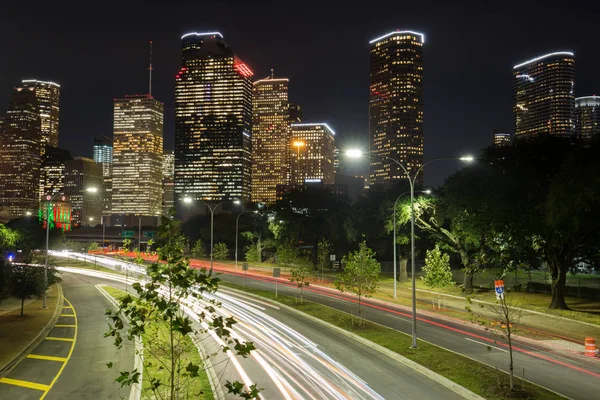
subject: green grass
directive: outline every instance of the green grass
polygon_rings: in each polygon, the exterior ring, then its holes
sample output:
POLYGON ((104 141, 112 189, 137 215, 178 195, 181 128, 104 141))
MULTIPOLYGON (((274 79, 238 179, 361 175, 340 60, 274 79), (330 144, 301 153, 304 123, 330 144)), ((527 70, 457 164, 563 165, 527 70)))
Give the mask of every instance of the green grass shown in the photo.
MULTIPOLYGON (((150 387, 150 377, 158 379, 165 384, 170 378, 168 371, 160 365, 168 362, 168 358, 164 356, 167 349, 165 345, 169 340, 169 331, 167 327, 164 323, 146 325, 146 332, 143 336, 144 352, 144 370, 142 386, 142 398, 156 398, 150 387)), ((182 399, 187 399, 210 400, 214 399, 207 373, 202 367, 199 372, 199 377, 195 379, 187 381, 184 385, 186 393, 180 393, 182 399)), ((186 365, 191 362, 197 365, 203 365, 203 361, 197 349, 189 336, 184 336, 176 346, 182 354, 180 361, 184 371, 186 365)), ((125 292, 110 286, 102 286, 114 299, 119 300, 127 294, 125 292)))
MULTIPOLYGON (((231 287, 274 300, 325 321, 345 329, 420 364, 483 397, 490 400, 506 399, 504 387, 508 385, 508 375, 488 366, 423 341, 419 341, 419 349, 411 349, 411 337, 401 332, 376 324, 367 322, 365 327, 358 327, 352 323, 352 316, 334 309, 312 302, 307 302, 302 305, 293 297, 280 295, 277 297, 271 292, 249 288, 221 281, 222 286, 231 287)), ((529 398, 544 400, 564 398, 535 385, 525 382, 525 389, 529 394, 529 398)), ((515 376, 516 387, 521 388, 521 381, 515 376)))

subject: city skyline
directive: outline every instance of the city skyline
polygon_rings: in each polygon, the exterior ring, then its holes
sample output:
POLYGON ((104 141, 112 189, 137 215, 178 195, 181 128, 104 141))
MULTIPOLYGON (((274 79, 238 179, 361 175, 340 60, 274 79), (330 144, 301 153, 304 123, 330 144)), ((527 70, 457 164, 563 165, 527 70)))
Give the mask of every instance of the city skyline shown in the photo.
MULTIPOLYGON (((453 6, 441 4, 402 7, 402 13, 398 15, 399 6, 391 6, 383 16, 376 7, 362 10, 325 5, 312 19, 323 22, 308 30, 299 29, 303 20, 309 16, 308 8, 285 18, 273 18, 277 10, 257 10, 240 3, 233 14, 227 6, 209 6, 199 15, 194 5, 167 5, 159 3, 142 8, 124 4, 118 19, 127 20, 127 41, 120 41, 122 33, 111 31, 103 22, 105 12, 95 15, 85 26, 76 20, 68 27, 60 27, 61 36, 50 31, 46 47, 38 49, 47 59, 50 51, 55 62, 43 66, 16 49, 31 47, 50 19, 41 16, 50 15, 57 21, 71 21, 69 10, 37 9, 32 18, 41 22, 25 28, 7 19, 6 27, 14 31, 16 39, 6 42, 5 48, 20 56, 0 66, 2 74, 0 106, 7 108, 10 90, 24 78, 51 80, 61 84, 61 147, 69 149, 73 154, 91 157, 91 138, 111 132, 111 99, 126 91, 144 93, 147 89, 147 42, 154 40, 154 93, 165 101, 165 148, 174 149, 174 75, 179 70, 180 36, 186 32, 204 30, 218 30, 228 38, 228 42, 258 76, 265 76, 272 68, 296 82, 289 96, 303 106, 307 120, 326 120, 337 129, 339 143, 355 141, 368 142, 368 41, 379 34, 399 28, 423 32, 427 38, 425 64, 432 66, 424 73, 425 159, 477 151, 490 144, 489 133, 493 128, 511 132, 513 122, 511 80, 512 66, 526 59, 557 49, 573 51, 577 57, 577 97, 599 92, 600 78, 594 68, 598 61, 591 38, 591 17, 600 7, 591 2, 585 14, 577 13, 576 7, 564 9, 548 6, 541 10, 530 7, 540 21, 550 21, 552 16, 564 16, 565 23, 543 31, 529 23, 524 13, 516 15, 506 6, 495 7, 492 14, 486 12, 486 6, 464 8, 457 18, 449 20, 446 14, 453 6), (91 26, 95 28, 87 34, 99 45, 92 54, 91 48, 79 49, 77 54, 100 61, 91 63, 86 71, 70 68, 76 60, 69 49, 77 46, 78 36, 68 34, 86 30, 91 26), (310 45, 318 39, 329 38, 345 22, 356 26, 335 47, 310 45), (84 108, 78 105, 90 89, 95 93, 84 108), (517 18, 518 29, 507 30, 505 21, 517 18), (77 87, 77 81, 86 81, 86 91, 77 87), (447 63, 455 54, 463 54, 455 62, 447 63), (90 74, 99 77, 95 83, 86 79, 90 74), (269 40, 253 40, 257 34, 269 40), (335 14, 335 25, 327 28, 335 14), (98 121, 89 128, 88 120, 98 121), (107 62, 118 57, 119 63, 107 62), (294 33, 290 26, 303 33, 294 33)), ((427 166, 425 184, 437 185, 458 166, 437 165, 427 166)), ((5 16, 11 16, 10 5, 5 16)))

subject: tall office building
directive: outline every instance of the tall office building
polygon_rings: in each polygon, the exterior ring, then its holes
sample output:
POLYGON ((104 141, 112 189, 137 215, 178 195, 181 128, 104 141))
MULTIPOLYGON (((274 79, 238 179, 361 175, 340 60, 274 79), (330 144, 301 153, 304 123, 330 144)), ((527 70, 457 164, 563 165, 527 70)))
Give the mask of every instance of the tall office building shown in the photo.
MULTIPOLYGON (((371 153, 374 157, 370 161, 370 184, 383 184, 406 178, 404 171, 395 163, 382 158, 387 157, 400 161, 413 176, 423 163, 423 101, 422 97, 423 79, 423 56, 424 34, 408 31, 394 31, 370 41, 370 102, 369 106, 370 142, 371 153)), ((418 179, 422 181, 422 173, 418 179)))
POLYGON ((32 89, 36 96, 38 107, 38 112, 40 117, 41 137, 42 142, 40 150, 42 154, 45 149, 45 145, 49 145, 53 147, 58 147, 59 129, 59 118, 60 110, 59 106, 60 90, 60 85, 53 82, 44 81, 33 79, 22 80, 22 87, 32 89))
POLYGON ((288 148, 290 153, 291 175, 291 183, 294 185, 302 185, 306 183, 320 183, 328 185, 334 184, 335 180, 334 163, 335 139, 335 132, 325 123, 299 123, 291 125, 291 142, 288 148))
POLYGON ((169 212, 175 207, 174 192, 174 151, 165 150, 163 154, 162 169, 162 211, 163 215, 169 215, 169 212))
POLYGON ((575 79, 575 61, 574 54, 570 52, 556 52, 540 56, 514 66, 513 71, 513 110, 515 125, 514 131, 516 140, 534 137, 538 135, 569 136, 575 133, 575 110, 574 101, 575 79))
POLYGON ((176 125, 175 160, 175 194, 178 207, 182 198, 187 197, 211 201, 232 198, 248 201, 251 196, 251 175, 252 153, 251 143, 252 129, 252 71, 238 58, 224 41, 221 33, 189 33, 182 36, 182 68, 176 76, 175 97, 175 121, 176 125))
POLYGON ((276 186, 289 183, 289 163, 290 131, 288 93, 288 86, 289 80, 285 78, 275 78, 271 77, 253 82, 253 135, 252 142, 253 154, 252 177, 252 202, 270 204, 276 201, 276 186))
POLYGON ((64 193, 65 179, 65 170, 66 162, 73 159, 72 158, 69 151, 47 145, 45 145, 45 150, 43 156, 41 157, 40 178, 39 198, 43 200, 47 194, 64 193))
POLYGON ((74 157, 73 159, 65 162, 65 181, 64 194, 70 199, 71 205, 71 219, 74 226, 80 225, 89 226, 101 225, 103 184, 102 167, 91 159, 83 157, 74 157), (90 191, 91 187, 96 190, 90 191))
POLYGON ((162 212, 162 166, 163 144, 163 123, 164 105, 149 95, 131 95, 121 99, 114 99, 114 125, 112 179, 112 194, 111 215, 140 216, 159 216, 162 212))
POLYGON ((576 125, 576 132, 579 137, 584 140, 600 139, 600 96, 594 96, 579 97, 575 99, 576 125))
POLYGON ((506 133, 494 132, 493 135, 493 143, 494 147, 506 147, 511 146, 512 142, 511 135, 510 133, 506 133))
POLYGON ((39 203, 40 167, 41 162, 40 155, 41 136, 40 123, 36 94, 34 88, 28 87, 20 87, 14 89, 4 122, 0 143, 0 219, 7 220, 37 212, 39 203))
POLYGON ((113 158, 113 153, 112 140, 99 138, 94 138, 93 151, 93 156, 94 162, 101 165, 104 185, 103 200, 103 216, 111 215, 112 209, 112 188, 113 158))

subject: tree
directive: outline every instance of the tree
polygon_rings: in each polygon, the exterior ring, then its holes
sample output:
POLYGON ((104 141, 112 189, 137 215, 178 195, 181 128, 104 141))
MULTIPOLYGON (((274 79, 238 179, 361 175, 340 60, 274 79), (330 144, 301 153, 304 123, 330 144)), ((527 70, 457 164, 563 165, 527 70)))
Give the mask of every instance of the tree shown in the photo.
POLYGON ((453 279, 450 267, 449 259, 449 255, 442 252, 438 245, 433 249, 426 252, 425 264, 423 268, 424 276, 422 276, 422 280, 424 281, 425 285, 431 288, 439 288, 451 285, 453 283, 453 279))
POLYGON ((497 300, 497 306, 491 306, 492 313, 493 311, 499 319, 497 326, 498 330, 492 330, 493 333, 501 337, 506 341, 509 348, 509 390, 514 391, 514 374, 513 351, 512 343, 514 327, 518 322, 521 316, 521 312, 519 308, 510 301, 507 300, 507 296, 503 295, 500 299, 497 300))
POLYGON ((91 242, 88 247, 88 251, 96 251, 100 249, 100 245, 96 242, 91 242))
POLYGON ((317 259, 317 267, 321 274, 321 281, 323 281, 323 276, 325 269, 331 266, 330 256, 332 249, 331 243, 324 238, 323 238, 318 242, 317 259))
MULTIPOLYGON (((21 300, 21 311, 20 315, 24 317, 24 302, 26 299, 38 297, 42 296, 46 289, 44 285, 44 269, 36 267, 23 265, 18 265, 12 264, 10 274, 10 295, 21 300)), ((49 285, 53 284, 56 280, 54 273, 54 269, 49 267, 48 270, 48 281, 49 285)))
POLYGON ((242 233, 242 237, 250 241, 250 244, 245 247, 246 251, 245 256, 246 261, 256 263, 263 263, 263 258, 262 254, 266 247, 270 247, 274 241, 270 239, 263 240, 262 235, 262 231, 253 232, 247 231, 242 233))
POLYGON ((300 290, 300 296, 301 304, 303 304, 304 297, 303 296, 303 291, 304 287, 308 287, 310 284, 310 280, 314 277, 314 273, 311 262, 307 259, 303 257, 298 257, 294 262, 294 266, 291 271, 290 282, 296 283, 300 290))
POLYGON ((291 240, 287 240, 278 247, 276 252, 277 258, 278 263, 286 267, 288 267, 298 260, 299 257, 297 248, 295 244, 291 240))
POLYGON ((358 311, 359 319, 362 318, 361 301, 361 297, 370 297, 374 293, 378 286, 379 276, 382 268, 375 258, 375 253, 372 249, 368 248, 364 240, 359 246, 359 249, 351 253, 343 258, 344 268, 335 283, 336 288, 342 292, 348 291, 358 296, 358 311))
POLYGON ((200 258, 204 258, 206 257, 206 253, 204 245, 202 239, 198 239, 195 243, 192 249, 192 255, 195 257, 200 258))
MULTIPOLYGON (((116 347, 122 348, 123 334, 129 340, 135 339, 142 340, 152 327, 162 327, 166 332, 164 338, 157 337, 151 338, 160 350, 161 368, 167 371, 169 377, 162 382, 151 375, 151 367, 145 360, 142 365, 145 379, 149 380, 152 397, 174 399, 186 393, 186 386, 191 381, 199 379, 199 371, 203 366, 190 361, 186 364, 181 364, 187 349, 180 347, 183 337, 189 334, 207 333, 206 330, 195 324, 182 308, 182 301, 193 301, 199 309, 197 317, 210 325, 210 329, 219 336, 224 343, 222 351, 230 350, 246 358, 254 348, 252 341, 243 343, 231 336, 231 327, 237 322, 231 317, 225 318, 217 313, 215 301, 202 301, 204 293, 214 293, 218 288, 218 278, 214 278, 206 269, 196 270, 189 268, 189 261, 183 253, 185 238, 181 233, 179 222, 163 216, 158 234, 162 245, 157 251, 159 259, 147 268, 147 283, 143 284, 136 282, 133 286, 136 296, 128 294, 120 299, 118 309, 114 311, 110 309, 106 311, 109 321, 109 330, 105 333, 105 337, 112 337, 116 347), (122 315, 128 320, 127 325, 122 315)), ((251 386, 250 391, 243 391, 243 385, 236 382, 227 382, 226 386, 230 392, 249 399, 258 397, 258 390, 256 385, 251 386)), ((134 369, 130 371, 122 371, 117 379, 122 387, 139 383, 140 371, 134 369)))
POLYGON ((224 243, 218 243, 214 245, 213 254, 213 258, 218 259, 224 260, 228 258, 229 254, 229 250, 226 244, 224 243))
POLYGON ((4 258, 0 258, 0 305, 2 301, 10 296, 10 275, 11 269, 10 265, 4 258))
POLYGON ((15 246, 20 237, 19 233, 17 231, 10 228, 5 225, 0 223, 0 250, 1 250, 15 246))

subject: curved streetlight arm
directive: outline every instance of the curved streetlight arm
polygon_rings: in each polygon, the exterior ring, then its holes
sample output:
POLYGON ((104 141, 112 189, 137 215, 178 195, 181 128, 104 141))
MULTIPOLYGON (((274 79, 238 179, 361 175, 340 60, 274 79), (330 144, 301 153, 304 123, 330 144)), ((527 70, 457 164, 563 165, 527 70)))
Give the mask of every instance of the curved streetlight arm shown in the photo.
POLYGON ((213 207, 211 207, 209 203, 203 200, 198 200, 203 203, 207 206, 211 213, 211 229, 210 227, 211 232, 210 257, 210 272, 212 275, 213 267, 213 261, 214 239, 214 212, 219 206, 223 204, 222 202, 217 204, 213 207))

